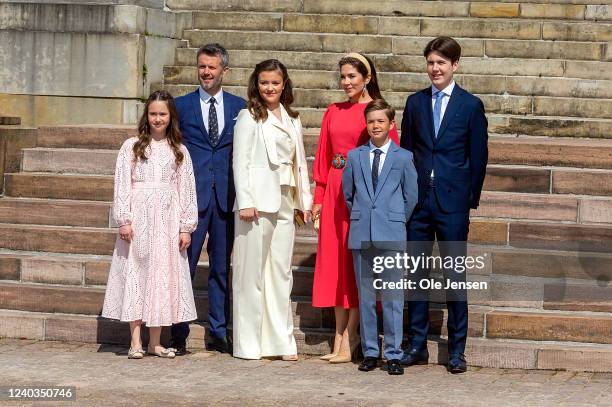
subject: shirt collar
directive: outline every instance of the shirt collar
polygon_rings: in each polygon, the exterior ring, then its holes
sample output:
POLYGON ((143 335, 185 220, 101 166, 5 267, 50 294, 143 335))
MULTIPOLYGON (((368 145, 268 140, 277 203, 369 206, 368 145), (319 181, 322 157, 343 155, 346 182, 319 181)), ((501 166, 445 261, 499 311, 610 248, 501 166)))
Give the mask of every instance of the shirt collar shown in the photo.
MULTIPOLYGON (((199 91, 199 96, 201 100, 205 103, 208 103, 210 99, 214 95, 211 95, 207 92, 200 86, 198 89, 199 91)), ((220 89, 214 96, 215 99, 217 104, 218 105, 222 104, 223 100, 222 94, 224 90, 220 89)))
POLYGON ((387 154, 388 151, 391 144, 391 140, 390 137, 387 141, 387 143, 381 147, 376 147, 370 139, 369 144, 370 153, 371 153, 376 149, 377 149, 381 150, 383 154, 387 154))
MULTIPOLYGON (((455 81, 453 80, 447 87, 442 90, 442 91, 445 95, 450 96, 455 86, 455 81)), ((440 91, 436 86, 432 84, 431 89, 432 87, 432 97, 436 97, 434 96, 440 91)))

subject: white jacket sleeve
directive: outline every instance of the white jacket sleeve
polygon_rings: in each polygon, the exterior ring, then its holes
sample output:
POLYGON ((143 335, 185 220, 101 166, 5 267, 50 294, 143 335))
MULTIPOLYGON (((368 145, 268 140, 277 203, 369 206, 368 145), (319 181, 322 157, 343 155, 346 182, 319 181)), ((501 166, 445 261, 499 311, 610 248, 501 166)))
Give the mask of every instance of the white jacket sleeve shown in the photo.
POLYGON ((257 124, 247 109, 242 109, 239 114, 234 129, 233 152, 233 172, 236 195, 236 203, 238 209, 253 208, 257 206, 251 189, 250 178, 251 152, 252 154, 257 128, 257 124))

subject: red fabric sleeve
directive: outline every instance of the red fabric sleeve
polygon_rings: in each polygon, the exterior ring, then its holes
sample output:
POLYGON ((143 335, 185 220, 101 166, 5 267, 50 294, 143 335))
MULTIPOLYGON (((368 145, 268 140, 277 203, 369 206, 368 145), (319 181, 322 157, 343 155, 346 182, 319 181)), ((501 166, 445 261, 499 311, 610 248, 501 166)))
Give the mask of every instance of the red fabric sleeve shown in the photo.
POLYGON ((321 127, 319 140, 313 166, 313 178, 316 184, 313 203, 318 204, 322 204, 327 182, 328 174, 330 170, 333 153, 329 140, 329 124, 332 114, 331 115, 332 106, 329 106, 324 115, 321 127))

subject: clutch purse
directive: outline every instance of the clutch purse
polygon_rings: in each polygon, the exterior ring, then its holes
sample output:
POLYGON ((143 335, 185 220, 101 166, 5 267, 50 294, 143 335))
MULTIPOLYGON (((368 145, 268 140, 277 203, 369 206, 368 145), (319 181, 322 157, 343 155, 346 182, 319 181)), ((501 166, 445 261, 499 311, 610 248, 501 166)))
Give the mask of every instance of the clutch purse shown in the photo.
POLYGON ((316 232, 319 233, 320 227, 320 213, 317 213, 313 218, 313 226, 316 232))
POLYGON ((305 225, 306 223, 303 217, 303 213, 300 211, 295 211, 294 214, 294 220, 298 227, 301 227, 305 225))

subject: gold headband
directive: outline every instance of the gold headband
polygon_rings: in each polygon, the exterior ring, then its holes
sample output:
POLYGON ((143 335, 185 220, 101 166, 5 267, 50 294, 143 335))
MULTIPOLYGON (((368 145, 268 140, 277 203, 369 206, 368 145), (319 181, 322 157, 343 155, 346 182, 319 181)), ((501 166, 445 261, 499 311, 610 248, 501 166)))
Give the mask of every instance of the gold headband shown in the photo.
POLYGON ((362 55, 358 53, 353 52, 346 55, 345 54, 345 58, 353 58, 358 60, 363 63, 367 70, 369 76, 370 74, 371 76, 371 68, 369 63, 367 59, 362 55))

